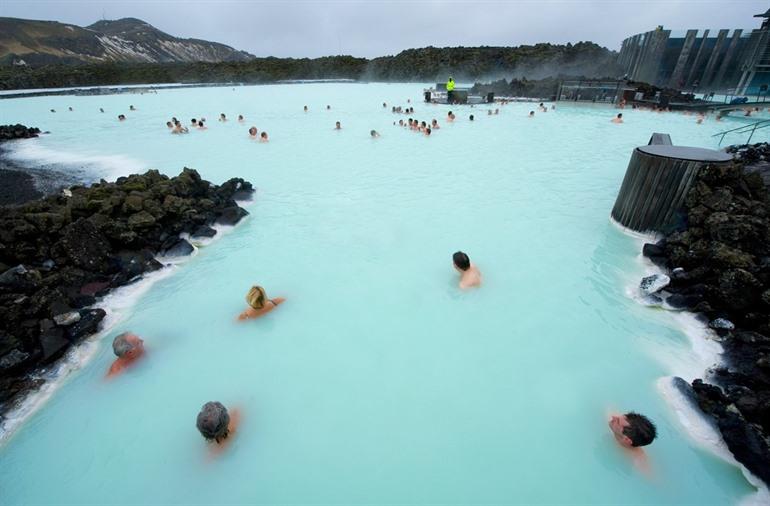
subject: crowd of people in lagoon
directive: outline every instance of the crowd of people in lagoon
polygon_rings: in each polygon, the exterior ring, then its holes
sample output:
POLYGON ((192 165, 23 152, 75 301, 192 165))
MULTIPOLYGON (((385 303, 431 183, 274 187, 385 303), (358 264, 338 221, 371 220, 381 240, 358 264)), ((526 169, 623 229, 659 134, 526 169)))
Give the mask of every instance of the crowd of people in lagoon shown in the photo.
MULTIPOLYGON (((634 412, 622 414, 611 414, 608 422, 609 428, 618 444, 633 454, 635 460, 644 469, 646 460, 642 447, 650 444, 658 436, 654 423, 644 416, 634 412)), ((212 452, 219 453, 231 439, 238 426, 241 417, 239 408, 228 409, 220 402, 213 401, 205 403, 196 417, 196 426, 205 440, 213 443, 212 452)), ((117 357, 108 370, 107 377, 113 377, 134 364, 146 355, 143 339, 131 332, 123 332, 113 339, 113 352, 117 357)), ((284 297, 269 298, 263 287, 256 285, 250 288, 245 298, 247 308, 236 317, 238 321, 252 320, 268 314, 286 301, 284 297)), ((482 283, 482 274, 466 253, 459 251, 452 255, 453 268, 459 273, 458 287, 463 290, 480 287, 482 283)), ((441 127, 437 119, 419 120, 410 116, 407 120, 400 119, 392 124, 429 137, 441 127)), ((187 134, 192 129, 207 130, 205 118, 192 118, 187 128, 177 118, 173 117, 165 125, 172 134, 187 134)), ((268 143, 268 135, 266 131, 259 132, 255 125, 248 129, 249 138, 268 143)), ((394 114, 414 115, 414 107, 408 106, 393 106, 390 111, 394 114)), ((623 113, 617 113, 611 121, 617 124, 623 123, 623 113)), ((449 111, 445 119, 448 124, 454 122, 456 117, 453 111, 449 111)), ((548 112, 549 108, 542 101, 537 108, 542 114, 548 112)), ((225 113, 221 113, 217 121, 224 123, 229 121, 225 113)), ((499 115, 500 108, 487 110, 487 115, 499 115)), ((332 129, 341 130, 343 125, 337 120, 332 129)), ((370 130, 370 136, 375 138, 381 135, 375 130, 370 130)), ((706 115, 698 114, 697 122, 701 124, 706 115)), ((245 123, 244 115, 238 115, 238 123, 245 123)), ((530 118, 535 118, 535 109, 526 114, 530 118)), ((624 109, 627 105, 623 100, 617 107, 624 109)), ((126 121, 126 115, 120 114, 119 121, 126 121)), ((505 106, 509 101, 499 100, 500 105, 505 106)), ((469 114, 468 121, 474 121, 474 114, 469 114)), ((643 109, 633 103, 632 109, 643 109)), ((307 113, 309 109, 306 104, 302 110, 307 113)), ((551 104, 550 111, 556 110, 556 106, 551 104)), ((137 111, 132 104, 128 110, 137 111)), ((383 103, 382 107, 387 110, 387 103, 383 103)), ((668 112, 658 109, 653 109, 657 112, 668 112)), ((327 104, 326 109, 331 111, 331 106, 327 104)))

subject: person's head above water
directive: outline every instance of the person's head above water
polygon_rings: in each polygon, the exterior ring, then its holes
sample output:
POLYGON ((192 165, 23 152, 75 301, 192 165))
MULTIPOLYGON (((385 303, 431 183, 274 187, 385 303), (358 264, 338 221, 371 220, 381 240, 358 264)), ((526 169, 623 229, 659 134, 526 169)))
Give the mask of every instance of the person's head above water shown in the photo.
POLYGON ((249 130, 249 135, 252 137, 256 137, 258 132, 256 127, 255 126, 251 126, 249 130))
POLYGON ((262 141, 268 141, 268 135, 264 130, 260 135, 262 141))
POLYGON ((205 439, 210 441, 213 440, 218 443, 223 439, 227 438, 229 431, 230 417, 228 412, 224 405, 219 402, 208 402, 202 406, 201 410, 197 416, 196 422, 196 426, 205 439))
POLYGON ((134 334, 126 332, 115 337, 113 341, 113 351, 116 357, 130 359, 135 358, 143 352, 143 340, 134 334))
POLYGON ((622 445, 629 448, 645 446, 653 442, 657 435, 656 425, 643 415, 632 412, 622 415, 618 415, 612 416, 609 422, 609 426, 617 441, 622 445))
POLYGON ((617 118, 622 118, 623 114, 622 116, 622 113, 618 113, 617 116, 617 118))
POLYGON ((250 288, 250 289, 246 296, 246 301, 248 305, 254 309, 258 310, 263 308, 268 300, 265 290, 261 286, 255 285, 250 288))
POLYGON ((529 116, 532 117, 536 114, 535 113, 534 111, 530 111, 529 116))
POLYGON ((371 137, 374 138, 378 137, 381 135, 375 130, 371 130, 370 133, 371 137))
POLYGON ((341 130, 341 123, 340 121, 336 121, 335 125, 335 129, 339 130, 340 128, 341 130))
POLYGON ((470 262, 469 258, 467 254, 461 251, 458 251, 453 254, 453 260, 454 266, 458 269, 462 271, 467 271, 470 267, 470 262))
POLYGON ((474 120, 474 116, 472 113, 469 117, 469 120, 472 121, 474 120))
POLYGON ((171 121, 168 121, 166 124, 167 127, 169 128, 173 128, 173 125, 171 121))

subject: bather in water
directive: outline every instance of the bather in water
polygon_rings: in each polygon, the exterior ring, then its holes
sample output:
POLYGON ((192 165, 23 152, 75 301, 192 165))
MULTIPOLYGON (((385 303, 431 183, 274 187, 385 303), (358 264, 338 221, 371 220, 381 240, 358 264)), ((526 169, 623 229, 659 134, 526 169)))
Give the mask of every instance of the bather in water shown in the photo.
POLYGON ((143 345, 144 341, 136 335, 130 332, 125 332, 115 337, 113 341, 113 352, 118 358, 114 361, 109 370, 107 376, 110 377, 118 374, 144 356, 145 350, 143 345))
POLYGON ((249 291, 246 296, 246 301, 249 307, 238 316, 238 320, 244 320, 257 318, 266 314, 276 308, 279 304, 283 303, 286 299, 282 297, 277 297, 273 299, 268 299, 265 290, 260 286, 254 285, 249 291))

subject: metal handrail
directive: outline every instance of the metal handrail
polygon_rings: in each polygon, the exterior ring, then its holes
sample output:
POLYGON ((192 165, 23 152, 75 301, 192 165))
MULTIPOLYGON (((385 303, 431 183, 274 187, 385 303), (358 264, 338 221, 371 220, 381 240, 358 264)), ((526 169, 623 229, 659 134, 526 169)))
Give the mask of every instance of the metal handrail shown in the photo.
POLYGON ((720 146, 723 141, 726 134, 743 130, 737 133, 745 133, 751 130, 751 133, 746 143, 750 143, 752 137, 757 129, 765 128, 770 126, 770 119, 764 119, 751 124, 745 125, 732 129, 714 134, 712 137, 721 136, 720 140, 718 145, 720 146))

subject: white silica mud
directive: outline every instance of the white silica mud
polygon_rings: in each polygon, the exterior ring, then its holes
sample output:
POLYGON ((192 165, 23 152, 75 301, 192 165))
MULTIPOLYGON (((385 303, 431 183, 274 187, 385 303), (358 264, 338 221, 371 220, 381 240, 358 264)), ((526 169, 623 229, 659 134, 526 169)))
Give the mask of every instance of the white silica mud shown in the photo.
POLYGON ((628 290, 651 272, 639 259, 642 241, 621 231, 608 218, 633 148, 646 143, 653 132, 670 133, 675 144, 716 148, 714 133, 741 124, 742 117, 697 125, 693 116, 624 110, 624 125, 610 123, 617 111, 607 106, 559 103, 545 114, 531 104, 494 105, 501 114, 488 117, 485 106, 448 107, 421 103, 422 85, 329 83, 162 90, 152 94, 42 97, 1 101, 3 118, 52 132, 17 149, 68 153, 59 170, 84 166, 95 179, 156 168, 172 176, 187 165, 215 184, 240 176, 257 187, 248 218, 211 243, 200 242, 194 256, 151 284, 94 343, 91 358, 58 380, 58 389, 0 445, 0 495, 4 504, 204 504, 209 503, 346 504, 734 504, 759 496, 737 465, 711 449, 685 421, 698 419, 697 411, 683 413, 657 384, 669 376, 697 377, 719 354, 700 350, 702 336, 688 336, 675 313, 639 304, 628 290), (657 423, 659 438, 646 449, 651 471, 643 474, 614 440, 606 424, 609 410, 642 412, 657 423), (226 451, 214 458, 194 425, 199 410, 206 401, 219 401, 242 412, 241 424, 226 451), (107 382, 113 336, 129 330, 143 337, 148 355, 134 367, 107 382), (253 283, 288 301, 263 318, 240 324, 235 320, 253 283), (450 257, 464 250, 483 273, 482 288, 461 292, 450 257), (174 115, 188 127, 192 118, 207 117, 208 130, 173 136, 164 125, 174 115), (410 117, 442 126, 429 137, 392 125, 410 117), (266 144, 248 138, 251 125, 270 134, 266 144), (392 114, 392 106, 415 107, 412 115, 392 114), (450 108, 458 116, 454 124, 444 121, 450 108))

